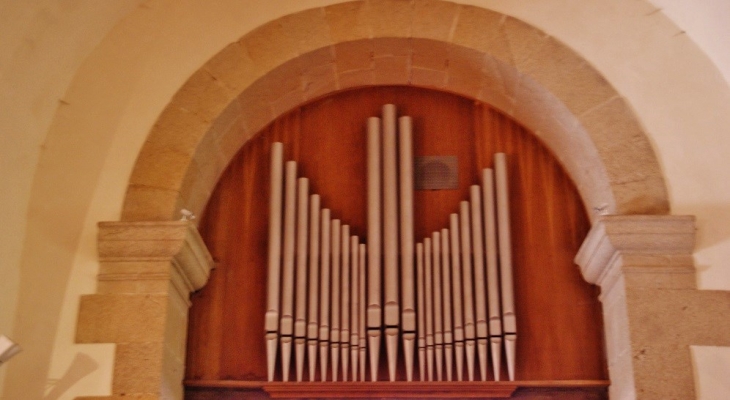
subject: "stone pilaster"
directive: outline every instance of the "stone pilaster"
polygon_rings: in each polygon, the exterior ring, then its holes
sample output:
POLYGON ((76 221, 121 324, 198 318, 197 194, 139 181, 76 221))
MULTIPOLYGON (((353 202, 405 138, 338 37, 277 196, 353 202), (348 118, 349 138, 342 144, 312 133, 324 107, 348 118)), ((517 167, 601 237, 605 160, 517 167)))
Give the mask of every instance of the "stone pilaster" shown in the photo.
POLYGON ((611 383, 609 391, 611 399, 695 399, 693 368, 689 345, 729 345, 730 339, 730 292, 697 290, 692 253, 695 241, 694 218, 689 216, 659 216, 631 215, 627 216, 605 216, 596 221, 575 259, 587 281, 600 286, 606 337, 606 345, 611 383))
POLYGON ((103 222, 99 224, 98 246, 100 261, 97 294, 82 296, 80 307, 76 338, 77 343, 116 343, 112 396, 104 399, 129 398, 152 399, 182 399, 189 300, 190 293, 202 287, 207 281, 213 261, 194 225, 185 221, 166 222, 103 222))

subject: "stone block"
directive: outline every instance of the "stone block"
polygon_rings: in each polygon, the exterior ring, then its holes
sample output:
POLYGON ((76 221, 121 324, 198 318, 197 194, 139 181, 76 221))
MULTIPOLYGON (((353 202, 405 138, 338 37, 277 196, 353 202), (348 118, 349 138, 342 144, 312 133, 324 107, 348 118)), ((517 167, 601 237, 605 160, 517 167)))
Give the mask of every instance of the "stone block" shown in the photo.
POLYGON ((204 136, 197 144, 195 154, 206 154, 206 151, 210 149, 217 139, 231 129, 233 129, 241 118, 242 108, 240 101, 236 97, 228 105, 215 119, 204 136))
POLYGON ((367 69, 371 69, 374 51, 374 45, 373 41, 368 39, 349 42, 339 43, 334 46, 335 60, 336 69, 339 74, 350 71, 367 69))
MULTIPOLYGON (((238 125, 235 128, 230 130, 224 135, 219 138, 216 143, 219 151, 223 158, 222 159, 227 166, 230 161, 238 152, 244 144, 255 132, 251 133, 243 126, 244 122, 242 119, 238 125)), ((210 187, 212 189, 214 185, 210 187)))
MULTIPOLYGON (((311 100, 335 91, 338 89, 337 74, 335 63, 329 63, 322 65, 315 66, 306 69, 302 77, 304 92, 303 90, 304 100, 311 100)), ((303 100, 296 104, 291 106, 287 109, 291 109, 301 104, 303 100)))
POLYGON ((242 126, 246 135, 252 135, 258 132, 274 119, 270 104, 270 100, 267 95, 263 84, 257 82, 242 93, 239 97, 242 109, 242 126))
POLYGON ((256 74, 262 76, 287 61, 296 58, 299 54, 299 39, 290 34, 286 29, 282 23, 282 18, 269 22, 257 28, 242 38, 241 41, 248 50, 249 55, 256 66, 256 74))
POLYGON ((164 349, 163 344, 159 342, 152 343, 118 343, 115 355, 115 365, 113 373, 112 388, 113 394, 122 395, 141 393, 161 393, 163 353, 164 349))
POLYGON ((180 193, 176 190, 157 188, 140 185, 130 184, 128 187, 122 212, 121 221, 168 221, 176 217, 179 210, 175 209, 180 193))
POLYGON ((277 118, 292 110, 303 103, 305 100, 305 95, 301 87, 285 93, 275 100, 271 101, 270 105, 273 114, 275 118, 277 118))
POLYGON ((427 69, 423 68, 411 67, 411 76, 410 81, 412 85, 422 87, 443 89, 445 87, 447 78, 447 72, 427 69))
POLYGON ((452 38, 450 37, 457 19, 458 9, 459 6, 455 3, 437 0, 420 0, 414 2, 412 33, 412 38, 423 38, 446 42, 452 38))
POLYGON ((371 0, 367 2, 367 20, 371 30, 373 38, 388 37, 394 37, 407 38, 411 36, 411 28, 413 16, 413 2, 409 1, 395 0, 371 0))
POLYGON ((192 153, 188 154, 179 152, 169 147, 148 141, 143 147, 136 161, 133 174, 130 178, 130 184, 142 186, 180 191, 183 179, 192 159, 192 153))
POLYGON ((207 120, 189 110, 178 106, 173 101, 162 113, 155 123, 147 139, 147 141, 180 153, 192 155, 200 142, 210 128, 212 124, 211 120, 207 120))
POLYGON ((256 68, 256 66, 249 54, 245 43, 239 41, 231 43, 218 53, 203 66, 210 74, 234 93, 239 93, 261 76, 262 72, 256 68))
POLYGON ((523 46, 515 47, 525 53, 515 54, 515 66, 522 73, 529 76, 560 99, 574 115, 580 115, 594 107, 618 95, 612 86, 593 68, 588 64, 577 54, 564 44, 552 37, 535 33, 529 36, 531 40, 526 40, 523 46))
POLYGON ((635 346, 633 350, 633 364, 636 398, 641 399, 695 399, 693 374, 689 372, 693 369, 689 347, 685 345, 646 345, 644 346, 635 346))
POLYGON ((200 68, 190 77, 176 93, 171 101, 175 106, 196 114, 205 121, 212 122, 230 102, 235 96, 236 92, 230 89, 214 78, 208 70, 204 68, 200 68))
MULTIPOLYGON (((100 242, 115 241, 152 241, 156 240, 181 241, 187 237, 190 228, 188 223, 181 221, 168 221, 164 222, 138 222, 134 223, 122 222, 98 222, 99 229, 98 238, 100 242)), ((153 268, 161 267, 161 264, 138 264, 114 264, 124 269, 145 272, 153 268)), ((102 258, 106 256, 103 252, 100 255, 102 258)))
POLYGON ((452 46, 449 50, 449 60, 447 86, 449 90, 471 98, 477 98, 483 85, 485 66, 485 57, 482 53, 463 47, 452 46))
POLYGON ((325 14, 330 30, 330 36, 333 42, 336 43, 364 39, 370 39, 372 36, 371 28, 368 23, 366 4, 364 1, 353 1, 325 7, 325 14))
POLYGON ((410 78, 410 57, 406 56, 385 56, 373 59, 375 84, 380 85, 408 85, 410 78))
POLYGON ((76 343, 121 343, 162 342, 167 312, 167 295, 136 294, 95 294, 81 297, 77 327, 76 338, 76 343))
POLYGON ((661 172, 652 148, 628 104, 621 98, 616 98, 603 104, 580 116, 579 120, 595 143, 597 150, 606 167, 617 201, 617 214, 660 214, 669 212, 668 199, 661 172))
POLYGON ((97 294, 166 294, 170 293, 170 288, 169 283, 165 280, 146 279, 134 280, 101 280, 101 277, 97 285, 97 294))
POLYGON ((410 56, 412 53, 411 42, 412 44, 412 39, 398 37, 394 38, 390 37, 385 37, 383 38, 375 38, 372 40, 373 44, 373 53, 374 57, 396 56, 410 56))
POLYGON ((375 73, 373 69, 366 69, 364 70, 357 70, 344 72, 338 74, 338 80, 340 87, 340 89, 344 89, 356 87, 371 86, 375 84, 375 73))
POLYGON ((412 58, 412 66, 425 69, 440 71, 445 71, 449 64, 449 47, 443 43, 424 39, 414 39, 411 40, 412 58))
POLYGON ((730 314, 730 292, 714 291, 632 288, 627 288, 627 302, 630 318, 632 343, 636 345, 657 344, 677 346, 699 345, 726 346, 730 345, 730 319, 726 317, 730 314))
POLYGON ((284 16, 281 19, 281 23, 285 32, 296 40, 298 54, 303 54, 318 49, 331 46, 333 43, 330 33, 330 29, 324 8, 312 8, 307 10, 284 16))
POLYGON ((499 13, 479 7, 462 5, 459 10, 458 19, 454 31, 452 41, 455 45, 461 46, 483 54, 487 54, 509 65, 513 65, 509 44, 504 29, 505 18, 510 19, 499 13))

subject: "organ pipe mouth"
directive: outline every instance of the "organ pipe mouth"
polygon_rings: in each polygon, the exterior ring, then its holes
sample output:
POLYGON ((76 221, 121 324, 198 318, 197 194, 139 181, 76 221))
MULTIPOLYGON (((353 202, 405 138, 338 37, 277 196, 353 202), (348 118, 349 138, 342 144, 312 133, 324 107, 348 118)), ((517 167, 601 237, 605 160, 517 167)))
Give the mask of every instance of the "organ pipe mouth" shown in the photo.
POLYGON ((269 380, 278 365, 283 380, 288 380, 294 353, 297 382, 303 380, 304 356, 308 357, 309 381, 314 380, 318 360, 321 380, 342 378, 363 381, 367 378, 366 359, 370 362, 370 380, 378 380, 380 348, 385 344, 389 379, 395 381, 399 355, 406 367, 406 380, 413 380, 417 368, 419 380, 448 379, 464 379, 464 364, 470 381, 478 369, 484 381, 490 364, 495 380, 499 380, 502 348, 506 353, 508 377, 514 381, 515 345, 517 330, 514 309, 507 187, 506 155, 497 153, 494 158, 495 169, 484 169, 480 184, 469 187, 469 196, 449 218, 450 225, 415 243, 413 190, 458 188, 458 161, 455 156, 437 157, 413 157, 412 119, 405 116, 397 118, 395 105, 383 105, 382 116, 367 119, 367 232, 364 238, 350 233, 355 229, 342 220, 332 218, 324 200, 310 191, 309 179, 297 176, 297 162, 283 160, 283 144, 274 143, 271 153, 271 195, 270 199, 266 338, 269 380), (280 351, 281 363, 276 363, 276 354, 280 351))

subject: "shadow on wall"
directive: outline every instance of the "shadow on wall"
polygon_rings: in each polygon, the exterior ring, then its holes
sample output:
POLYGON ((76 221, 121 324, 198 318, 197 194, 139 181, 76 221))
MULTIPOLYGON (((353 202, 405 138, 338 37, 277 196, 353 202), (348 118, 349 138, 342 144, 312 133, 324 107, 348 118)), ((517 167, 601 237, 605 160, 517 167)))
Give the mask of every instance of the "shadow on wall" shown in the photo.
POLYGON ((69 367, 60 379, 49 382, 51 387, 43 398, 43 400, 57 400, 68 390, 84 377, 90 374, 99 367, 97 362, 93 360, 90 356, 84 353, 77 353, 69 367))
POLYGON ((727 241, 730 240, 730 204, 724 203, 716 203, 714 204, 701 204, 684 206, 680 212, 674 212, 678 215, 687 214, 692 214, 696 216, 697 222, 696 224, 697 228, 696 246, 695 251, 705 250, 727 241))

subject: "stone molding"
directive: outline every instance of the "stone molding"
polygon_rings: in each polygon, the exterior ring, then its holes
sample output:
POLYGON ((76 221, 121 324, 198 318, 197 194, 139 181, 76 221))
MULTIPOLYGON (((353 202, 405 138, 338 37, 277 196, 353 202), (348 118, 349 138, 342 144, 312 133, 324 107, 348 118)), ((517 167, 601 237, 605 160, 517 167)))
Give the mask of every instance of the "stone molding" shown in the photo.
POLYGON ((122 221, 170 220, 181 207, 200 214, 226 165, 245 142, 277 117, 299 105, 325 95, 350 88, 379 85, 406 85, 443 90, 488 103, 532 130, 557 157, 575 183, 588 210, 599 206, 614 214, 667 214, 670 206, 660 167, 649 141, 629 105, 601 74, 577 53, 549 35, 520 20, 487 9, 438 0, 401 1, 397 0, 362 0, 310 9, 267 22, 224 48, 196 71, 173 97, 152 128, 136 162, 125 197, 122 221))
POLYGON ((597 219, 575 258, 586 280, 600 286, 609 374, 612 383, 608 391, 612 399, 695 399, 693 368, 690 351, 690 345, 730 345, 730 292, 697 290, 694 264, 692 256, 695 243, 695 219, 691 216, 611 215, 597 219))
POLYGON ((691 257, 695 244, 695 218, 691 216, 622 215, 599 216, 575 257, 575 262, 580 266, 583 276, 588 282, 599 285, 605 291, 615 283, 616 278, 623 273, 631 272, 658 273, 656 274, 677 273, 691 274, 694 278, 694 265, 691 257), (618 271, 623 267, 625 271, 618 271))
POLYGON ((169 221, 165 222, 103 222, 99 224, 98 247, 101 266, 98 278, 97 294, 82 296, 80 305, 76 336, 76 343, 114 343, 118 346, 115 353, 112 389, 113 396, 105 398, 183 399, 182 381, 184 370, 189 300, 190 293, 204 287, 214 263, 195 226, 187 221, 169 221))

